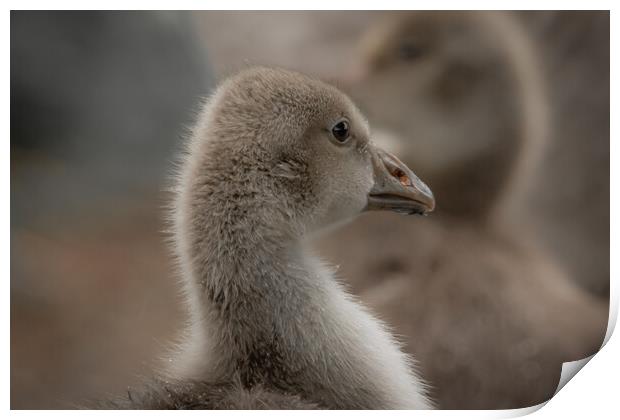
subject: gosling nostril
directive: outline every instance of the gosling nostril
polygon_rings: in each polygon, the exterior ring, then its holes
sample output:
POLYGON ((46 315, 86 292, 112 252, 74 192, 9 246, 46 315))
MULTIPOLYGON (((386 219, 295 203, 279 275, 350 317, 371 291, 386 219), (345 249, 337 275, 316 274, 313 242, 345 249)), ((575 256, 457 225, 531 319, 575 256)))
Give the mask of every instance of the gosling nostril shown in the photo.
POLYGON ((396 167, 391 171, 391 175, 399 180, 400 183, 404 186, 412 186, 412 184, 411 180, 407 174, 402 170, 400 168, 396 167))

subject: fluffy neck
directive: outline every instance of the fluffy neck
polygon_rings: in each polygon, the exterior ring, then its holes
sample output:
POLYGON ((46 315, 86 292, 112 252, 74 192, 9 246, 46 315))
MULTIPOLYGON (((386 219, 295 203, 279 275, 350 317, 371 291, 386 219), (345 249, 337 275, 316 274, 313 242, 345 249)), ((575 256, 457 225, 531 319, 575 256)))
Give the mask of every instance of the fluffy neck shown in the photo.
POLYGON ((316 274, 300 240, 271 229, 265 229, 253 221, 248 221, 240 226, 233 227, 223 223, 204 232, 205 237, 199 240, 201 247, 194 250, 191 282, 195 283, 199 291, 201 312, 209 327, 222 330, 214 332, 232 340, 226 346, 234 346, 242 359, 254 357, 251 353, 269 341, 301 327, 296 325, 300 312, 312 305, 317 306, 322 305, 320 292, 324 280, 316 274))
POLYGON ((298 394, 310 401, 332 408, 429 408, 421 382, 411 372, 408 358, 403 354, 382 325, 368 314, 344 292, 334 279, 332 273, 307 253, 301 237, 292 233, 296 229, 287 229, 267 202, 243 205, 229 199, 215 198, 210 192, 205 195, 190 188, 181 194, 177 227, 180 234, 177 238, 187 294, 193 319, 187 346, 177 361, 181 367, 176 376, 192 379, 220 381, 238 380, 248 388, 256 384, 298 394))

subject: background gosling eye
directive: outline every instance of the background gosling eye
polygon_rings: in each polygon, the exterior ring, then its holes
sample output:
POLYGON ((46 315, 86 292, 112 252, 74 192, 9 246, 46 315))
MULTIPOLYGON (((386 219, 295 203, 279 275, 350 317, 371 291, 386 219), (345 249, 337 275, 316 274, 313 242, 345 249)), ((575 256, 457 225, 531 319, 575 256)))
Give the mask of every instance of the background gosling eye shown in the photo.
POLYGON ((349 124, 346 120, 342 120, 335 125, 332 129, 332 133, 334 137, 337 141, 341 143, 345 143, 349 139, 350 135, 349 128, 349 124))
POLYGON ((399 58, 405 61, 412 61, 417 59, 421 57, 425 52, 424 48, 420 45, 412 42, 408 42, 401 44, 398 48, 398 54, 399 58))

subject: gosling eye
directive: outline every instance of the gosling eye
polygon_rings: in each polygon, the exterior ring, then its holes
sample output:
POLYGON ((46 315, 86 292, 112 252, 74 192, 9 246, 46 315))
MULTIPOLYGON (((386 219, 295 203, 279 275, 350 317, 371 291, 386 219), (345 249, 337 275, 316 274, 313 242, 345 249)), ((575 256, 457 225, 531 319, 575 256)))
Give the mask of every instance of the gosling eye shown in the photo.
POLYGON ((350 136, 349 123, 345 120, 341 120, 333 126, 331 131, 333 136, 337 142, 341 144, 345 144, 349 140, 350 136))
POLYGON ((398 55, 402 60, 407 61, 412 61, 421 57, 425 53, 424 48, 420 45, 413 42, 405 42, 399 46, 398 51, 398 55))

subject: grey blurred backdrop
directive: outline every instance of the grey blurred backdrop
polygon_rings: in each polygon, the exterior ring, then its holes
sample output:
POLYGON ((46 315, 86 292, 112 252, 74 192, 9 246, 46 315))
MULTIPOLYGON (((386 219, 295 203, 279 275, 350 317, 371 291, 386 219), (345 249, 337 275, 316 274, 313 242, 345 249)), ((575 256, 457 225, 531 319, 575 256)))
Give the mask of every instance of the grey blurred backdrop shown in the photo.
MULTIPOLYGON (((484 169, 486 177, 474 174, 483 186, 488 179, 513 176, 498 169, 505 157, 519 154, 510 144, 510 132, 531 133, 523 178, 516 198, 506 201, 511 217, 504 223, 528 234, 579 290, 578 300, 606 308, 609 289, 609 14, 605 12, 522 12, 509 14, 523 42, 515 46, 510 32, 505 45, 483 42, 489 34, 469 38, 473 44, 458 45, 458 51, 482 63, 481 44, 490 51, 514 48, 516 56, 492 67, 508 66, 507 74, 529 60, 541 77, 518 79, 516 87, 494 89, 494 101, 521 95, 521 91, 535 90, 533 109, 539 109, 534 129, 507 127, 491 140, 412 147, 414 112, 422 106, 428 119, 453 132, 461 126, 440 125, 442 118, 483 103, 461 100, 470 87, 495 76, 459 65, 448 66, 450 55, 434 70, 410 69, 410 64, 391 63, 391 39, 409 39, 408 31, 389 32, 399 25, 400 13, 358 12, 13 12, 11 16, 11 408, 70 408, 95 398, 122 392, 150 373, 182 324, 185 311, 176 288, 173 264, 165 243, 164 207, 168 198, 164 190, 176 155, 200 102, 221 78, 251 64, 283 66, 334 82, 354 97, 377 130, 377 139, 420 160, 432 182, 445 157, 484 169), (450 69, 444 84, 428 79, 442 69, 450 69), (484 161, 476 159, 496 147, 496 141, 503 152, 484 161), (398 96, 415 85, 416 103, 398 96), (435 89, 429 102, 419 102, 430 89, 435 89), (534 52, 520 55, 524 45, 534 52)), ((501 186, 490 183, 473 194, 437 175, 438 215, 472 211, 487 219, 485 195, 502 195, 501 186)), ((408 61, 450 42, 436 35, 447 26, 457 28, 454 37, 469 24, 458 14, 446 21, 425 17, 413 27, 423 27, 422 43, 399 43, 394 56, 408 61)), ((464 130, 483 133, 512 109, 489 111, 480 105, 479 114, 489 118, 468 117, 464 130)), ((329 258, 331 248, 342 241, 337 234, 316 245, 329 258)), ((374 275, 389 275, 399 263, 391 262, 374 275)), ((456 399, 437 397, 447 409, 459 406, 456 399)), ((472 406, 486 408, 494 406, 482 397, 472 406)), ((507 398, 506 406, 534 401, 507 398)), ((449 317, 452 309, 448 306, 439 309, 449 317)), ((380 239, 385 232, 379 229, 371 234, 380 239)), ((401 255, 387 246, 383 253, 401 255)), ((369 294, 367 286, 352 289, 369 294)))

